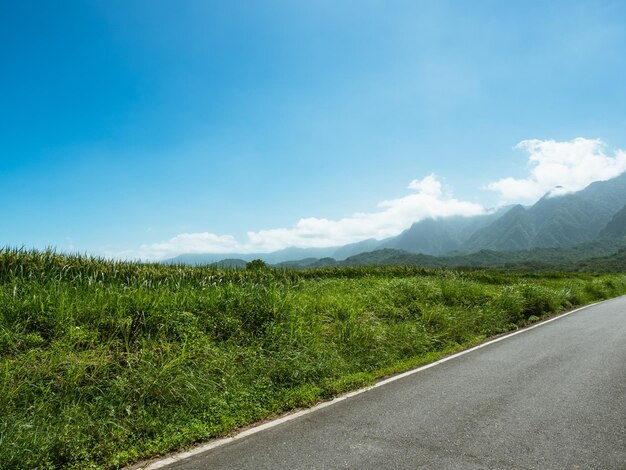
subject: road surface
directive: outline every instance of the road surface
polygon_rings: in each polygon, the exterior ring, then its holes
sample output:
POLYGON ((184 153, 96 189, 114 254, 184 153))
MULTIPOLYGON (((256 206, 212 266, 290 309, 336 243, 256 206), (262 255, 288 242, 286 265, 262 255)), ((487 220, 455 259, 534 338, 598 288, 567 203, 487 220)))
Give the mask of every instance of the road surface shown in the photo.
POLYGON ((626 469, 626 296, 580 311, 417 373, 298 418, 168 466, 177 470, 224 469, 353 469, 408 468, 465 469, 626 469))

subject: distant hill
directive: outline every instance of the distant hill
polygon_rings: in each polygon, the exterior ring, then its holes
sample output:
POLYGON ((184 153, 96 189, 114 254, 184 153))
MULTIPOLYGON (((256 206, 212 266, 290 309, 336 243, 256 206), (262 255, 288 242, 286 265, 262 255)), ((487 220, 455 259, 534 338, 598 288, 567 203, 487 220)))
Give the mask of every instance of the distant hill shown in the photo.
POLYGON ((237 253, 217 254, 213 253, 199 254, 184 254, 163 261, 164 263, 169 264, 207 265, 216 263, 225 259, 235 259, 242 260, 246 262, 256 259, 261 259, 270 264, 278 264, 310 258, 315 260, 326 257, 341 260, 353 255, 366 251, 371 251, 377 248, 382 242, 379 240, 369 239, 360 242, 349 244, 344 246, 323 248, 302 248, 292 247, 268 253, 237 253))
POLYGON ((296 260, 277 263, 273 266, 280 268, 295 268, 312 267, 320 260, 317 258, 306 258, 304 259, 296 260))
POLYGON ((404 250, 386 248, 378 250, 359 254, 348 258, 339 264, 346 266, 389 265, 418 265, 428 267, 434 267, 443 266, 444 262, 440 258, 430 255, 418 254, 410 253, 404 250))
MULTIPOLYGON (((612 260, 615 254, 626 247, 626 239, 610 239, 606 238, 569 247, 543 248, 535 248, 528 250, 506 251, 482 250, 469 254, 457 254, 445 256, 438 256, 410 253, 404 250, 391 249, 387 248, 359 254, 340 261, 331 259, 317 260, 309 259, 280 264, 279 267, 300 268, 310 268, 328 266, 364 266, 387 265, 414 265, 426 267, 440 267, 459 268, 463 267, 484 268, 490 267, 510 269, 565 270, 575 271, 585 268, 589 269, 602 270, 602 266, 607 266, 608 270, 619 271, 620 262, 610 263, 606 260, 612 260)), ((626 272, 626 264, 622 268, 626 272)))
POLYGON ((338 266, 342 264, 342 262, 330 257, 320 258, 322 259, 312 258, 307 258, 299 260, 289 261, 279 263, 274 265, 274 267, 281 268, 289 268, 293 269, 312 268, 338 266))
POLYGON ((218 267, 223 268, 230 268, 245 269, 247 265, 247 262, 241 259, 224 259, 214 264, 218 267))
POLYGON ((296 260, 306 258, 319 258, 332 256, 339 247, 323 248, 298 248, 292 247, 274 252, 266 253, 239 253, 217 254, 213 253, 201 254, 183 254, 162 262, 170 264, 206 265, 216 263, 224 259, 238 259, 247 262, 256 259, 261 259, 270 264, 275 264, 287 261, 296 260))
POLYGON ((342 260, 354 255, 365 252, 372 251, 379 248, 384 241, 373 239, 366 239, 366 240, 354 243, 349 244, 338 248, 334 250, 330 256, 331 257, 338 260, 342 260))
POLYGON ((626 273, 626 248, 624 248, 608 256, 598 257, 587 259, 577 264, 578 269, 582 271, 603 272, 622 272, 626 273))

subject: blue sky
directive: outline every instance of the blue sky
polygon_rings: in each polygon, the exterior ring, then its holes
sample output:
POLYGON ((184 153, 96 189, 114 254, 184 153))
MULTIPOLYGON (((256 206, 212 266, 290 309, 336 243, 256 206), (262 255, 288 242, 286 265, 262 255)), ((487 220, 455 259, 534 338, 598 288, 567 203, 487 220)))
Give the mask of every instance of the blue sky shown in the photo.
POLYGON ((626 3, 622 1, 553 2, 371 1, 79 1, 0 1, 0 179, 0 244, 132 257, 159 258, 185 251, 262 251, 291 245, 323 246, 394 234, 422 217, 477 213, 510 202, 530 203, 555 183, 575 190, 596 179, 613 177, 626 167, 626 56, 626 3))

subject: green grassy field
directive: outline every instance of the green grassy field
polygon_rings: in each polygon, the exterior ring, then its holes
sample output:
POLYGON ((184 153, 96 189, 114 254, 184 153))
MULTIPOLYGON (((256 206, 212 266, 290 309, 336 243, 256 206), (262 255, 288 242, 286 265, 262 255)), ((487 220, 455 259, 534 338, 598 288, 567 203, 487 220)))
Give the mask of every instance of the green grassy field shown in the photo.
POLYGON ((0 467, 5 468, 113 468, 227 433, 237 427, 368 384, 378 377, 403 370, 568 308, 626 293, 626 274, 527 274, 487 271, 459 272, 412 267, 334 268, 301 271, 259 270, 225 270, 104 261, 99 259, 6 249, 0 251, 0 467))

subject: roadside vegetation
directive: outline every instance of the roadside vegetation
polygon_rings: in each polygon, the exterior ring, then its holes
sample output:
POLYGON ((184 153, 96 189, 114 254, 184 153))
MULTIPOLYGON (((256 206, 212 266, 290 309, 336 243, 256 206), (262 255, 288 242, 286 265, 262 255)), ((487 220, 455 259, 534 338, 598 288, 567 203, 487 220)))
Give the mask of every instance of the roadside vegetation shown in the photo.
POLYGON ((294 271, 269 268, 258 263, 244 270, 117 262, 81 256, 63 256, 55 253, 0 249, 0 468, 114 468, 228 433, 236 428, 294 408, 308 406, 342 392, 372 383, 378 377, 404 370, 572 307, 626 293, 626 274, 528 273, 497 271, 458 271, 399 266, 383 267, 340 267, 294 271))

